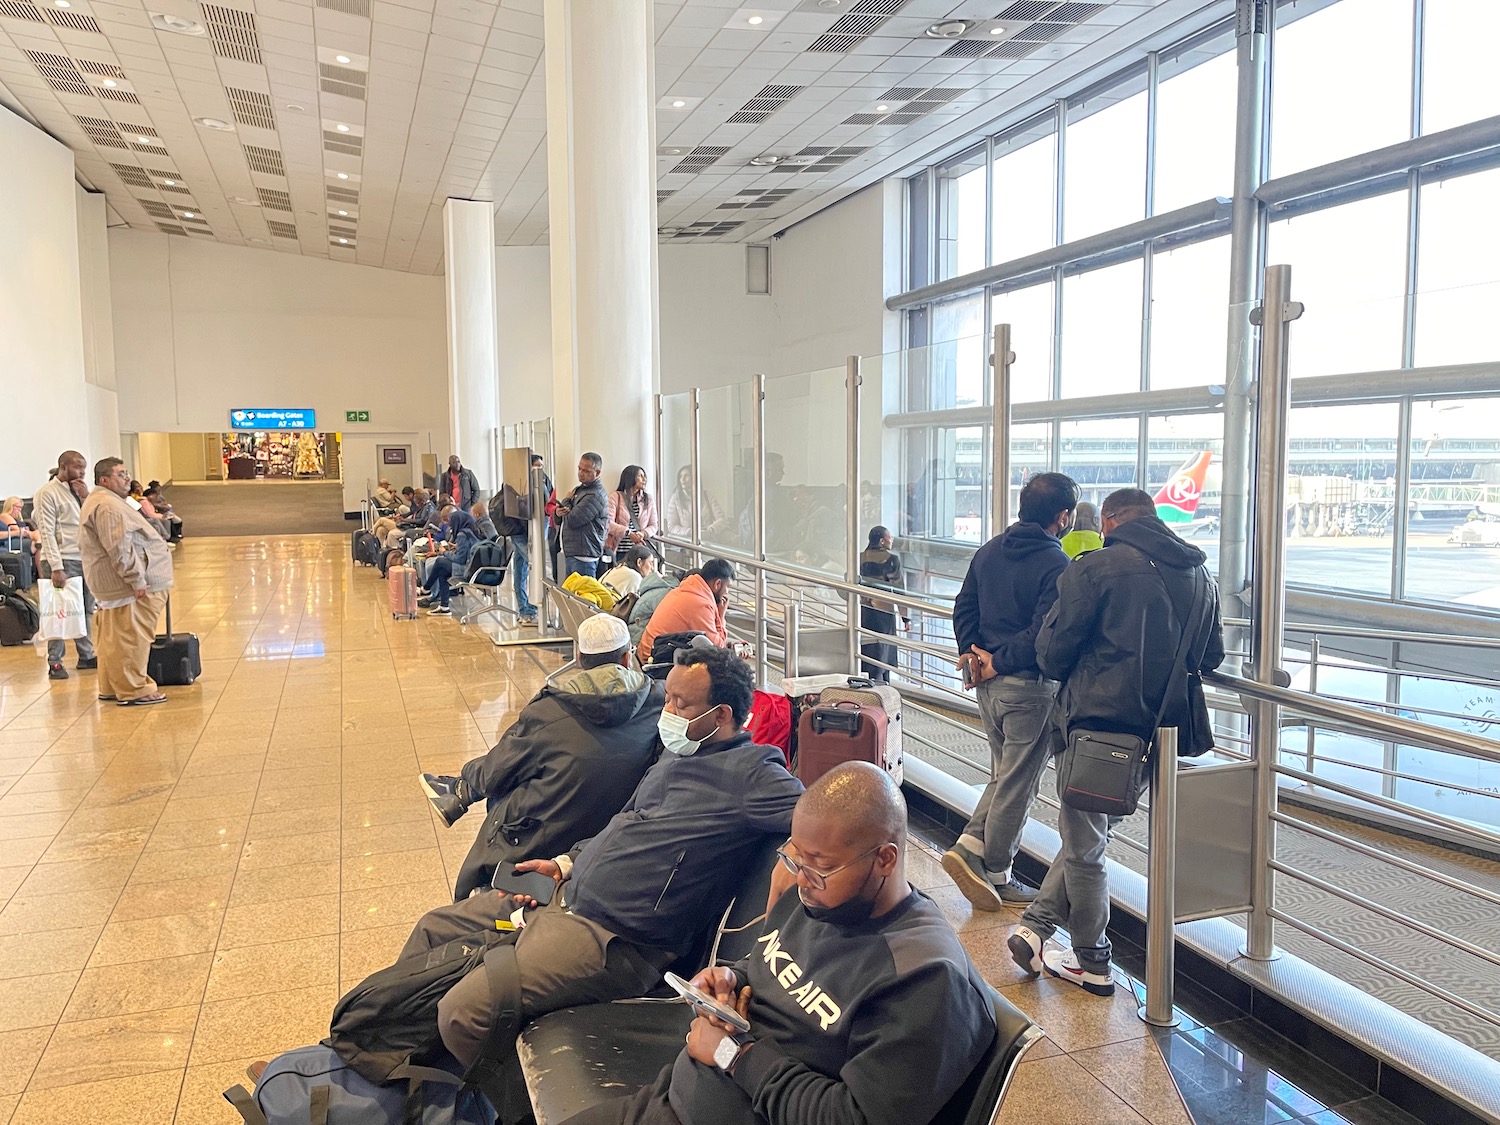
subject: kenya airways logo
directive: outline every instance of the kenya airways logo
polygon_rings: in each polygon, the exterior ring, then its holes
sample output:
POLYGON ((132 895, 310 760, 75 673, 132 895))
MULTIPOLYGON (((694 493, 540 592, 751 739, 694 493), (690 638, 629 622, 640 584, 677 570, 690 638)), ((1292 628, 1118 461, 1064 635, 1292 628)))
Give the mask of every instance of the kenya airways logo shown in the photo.
POLYGON ((1212 456, 1211 451, 1201 451, 1176 471, 1163 488, 1153 497, 1159 518, 1168 523, 1191 523, 1202 495, 1207 472, 1212 456))

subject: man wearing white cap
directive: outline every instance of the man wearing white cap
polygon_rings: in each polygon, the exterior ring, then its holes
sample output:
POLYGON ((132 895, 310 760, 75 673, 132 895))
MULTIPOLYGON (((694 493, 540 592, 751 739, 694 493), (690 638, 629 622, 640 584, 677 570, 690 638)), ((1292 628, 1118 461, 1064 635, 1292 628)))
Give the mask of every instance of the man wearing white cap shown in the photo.
POLYGON ((461 868, 455 884, 455 901, 466 898, 477 889, 488 889, 498 866, 508 874, 513 863, 533 857, 559 854, 597 833, 625 803, 658 753, 657 724, 664 705, 664 688, 631 667, 631 643, 625 621, 600 613, 580 625, 577 646, 581 670, 545 688, 527 704, 491 751, 466 763, 458 777, 423 774, 420 782, 435 807, 451 827, 477 801, 489 801, 487 818, 461 868))

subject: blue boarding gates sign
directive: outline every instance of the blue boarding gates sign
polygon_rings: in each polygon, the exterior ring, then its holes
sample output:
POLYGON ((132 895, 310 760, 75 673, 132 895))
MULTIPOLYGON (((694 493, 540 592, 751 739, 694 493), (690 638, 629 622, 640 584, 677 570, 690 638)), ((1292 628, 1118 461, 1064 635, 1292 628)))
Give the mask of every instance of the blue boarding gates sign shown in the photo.
POLYGON ((231 428, 237 430, 312 430, 316 428, 314 409, 235 409, 230 412, 231 428))

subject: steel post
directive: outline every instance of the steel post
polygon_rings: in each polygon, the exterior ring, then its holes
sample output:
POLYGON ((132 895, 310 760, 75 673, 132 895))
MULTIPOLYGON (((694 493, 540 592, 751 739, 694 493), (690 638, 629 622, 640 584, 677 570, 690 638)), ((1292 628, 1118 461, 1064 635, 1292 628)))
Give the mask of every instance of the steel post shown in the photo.
MULTIPOLYGON (((1256 518, 1251 596, 1250 678, 1262 684, 1284 687, 1291 681, 1281 666, 1285 615, 1286 478, 1288 471, 1288 424, 1290 409, 1287 323, 1302 315, 1302 306, 1289 300, 1291 267, 1281 264, 1265 269, 1264 301, 1250 319, 1260 328, 1261 344, 1256 416, 1255 483, 1256 518)), ((1257 771, 1254 817, 1252 907, 1247 926, 1246 956, 1257 961, 1274 959, 1274 873, 1277 793, 1275 772, 1280 752, 1280 706, 1259 700, 1250 714, 1250 740, 1257 771)))
MULTIPOLYGON (((694 387, 690 393, 690 483, 692 503, 691 524, 691 540, 696 545, 701 544, 702 530, 700 524, 701 509, 700 426, 701 393, 699 388, 694 387)), ((695 556, 691 561, 695 564, 702 560, 695 556)), ((673 479, 674 490, 677 482, 673 479)))
POLYGON ((1002 533, 1009 523, 1010 458, 1011 368, 1016 359, 1011 347, 1011 325, 1007 323, 994 325, 991 360, 991 465, 992 471, 990 521, 989 534, 993 536, 1002 533))
POLYGON ((794 678, 799 674, 800 654, 800 606, 795 602, 786 602, 783 609, 783 669, 785 678, 794 678))
POLYGON ((1171 1027, 1179 1022, 1174 1009, 1176 836, 1178 732, 1176 728, 1162 728, 1157 731, 1155 759, 1150 781, 1149 842, 1147 882, 1145 1003, 1138 1011, 1139 1017, 1152 1026, 1171 1027))
MULTIPOLYGON (((846 494, 846 582, 852 585, 860 583, 860 526, 859 487, 861 468, 859 433, 862 377, 860 356, 850 355, 846 362, 846 494)), ((848 631, 848 666, 851 676, 860 673, 860 597, 851 593, 847 597, 848 631)))
MULTIPOLYGON (((752 381, 752 451, 753 465, 752 498, 754 513, 753 552, 758 564, 766 560, 765 419, 766 375, 757 372, 752 381)), ((764 612, 766 600, 766 578, 764 568, 757 564, 754 575, 756 686, 764 686, 766 631, 764 612)))

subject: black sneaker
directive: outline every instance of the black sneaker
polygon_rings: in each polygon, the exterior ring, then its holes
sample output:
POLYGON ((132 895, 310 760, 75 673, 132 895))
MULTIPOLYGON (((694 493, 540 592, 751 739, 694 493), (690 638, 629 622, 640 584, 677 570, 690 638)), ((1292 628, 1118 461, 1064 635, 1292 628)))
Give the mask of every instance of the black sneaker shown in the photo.
POLYGON ((65 680, 69 678, 67 670, 59 661, 55 663, 50 663, 48 669, 48 675, 49 679, 58 680, 65 680))
POLYGON ((417 604, 418 608, 422 609, 429 608, 433 603, 433 599, 429 596, 423 596, 418 599, 417 604))
POLYGON ((76 670, 96 670, 98 665, 97 657, 91 657, 89 658, 79 658, 75 666, 76 670))
POLYGON ((464 815, 473 800, 468 785, 461 777, 423 773, 420 777, 420 784, 435 809, 450 827, 464 815))
POLYGON ((941 858, 941 866, 947 872, 961 892, 978 911, 997 912, 1003 909, 1003 901, 999 893, 985 875, 982 857, 977 856, 962 844, 956 843, 941 858))

